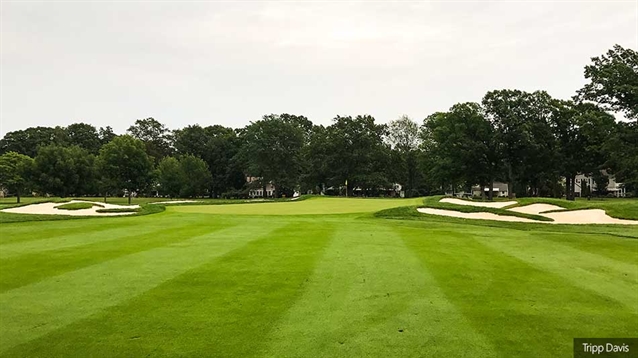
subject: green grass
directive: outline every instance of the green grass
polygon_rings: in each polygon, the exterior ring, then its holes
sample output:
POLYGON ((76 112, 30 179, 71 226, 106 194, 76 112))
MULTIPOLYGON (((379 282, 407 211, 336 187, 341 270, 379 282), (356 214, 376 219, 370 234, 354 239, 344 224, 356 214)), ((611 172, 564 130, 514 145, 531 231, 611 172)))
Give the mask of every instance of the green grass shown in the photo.
POLYGON ((76 210, 89 209, 93 208, 93 206, 103 207, 103 205, 86 202, 81 202, 83 203, 75 202, 77 203, 72 203, 62 204, 55 207, 55 208, 63 210, 76 210))
POLYGON ((196 205, 178 206, 170 209, 182 213, 226 214, 233 215, 307 215, 334 214, 341 214, 371 212, 399 206, 420 204, 424 198, 400 199, 374 199, 331 197, 311 197, 307 199, 295 202, 258 202, 248 205, 235 205, 231 206, 217 205, 196 205))
MULTIPOLYGON (((237 205, 201 205, 173 206, 152 215, 74 220, 16 222, 0 224, 0 357, 427 357, 571 357, 573 337, 638 337, 638 226, 548 225, 440 218, 418 214, 415 209, 423 199, 370 199, 312 198, 303 201, 237 205)), ((148 210, 163 210, 162 205, 142 205, 148 210)), ((624 206, 625 201, 610 201, 608 205, 624 206)))
POLYGON ((101 213, 135 213, 140 211, 140 209, 136 208, 111 208, 107 209, 97 209, 96 212, 101 213))

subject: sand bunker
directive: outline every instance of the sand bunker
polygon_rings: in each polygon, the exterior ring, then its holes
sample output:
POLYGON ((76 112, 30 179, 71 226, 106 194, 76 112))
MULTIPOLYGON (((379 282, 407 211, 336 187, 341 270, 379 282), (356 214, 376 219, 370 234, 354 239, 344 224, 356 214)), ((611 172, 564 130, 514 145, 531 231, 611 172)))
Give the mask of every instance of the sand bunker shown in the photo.
POLYGON ((480 207, 501 208, 512 205, 517 204, 517 201, 495 202, 475 202, 464 200, 453 198, 444 198, 440 200, 440 202, 453 204, 460 205, 475 206, 480 207))
POLYGON ((452 217, 470 219, 493 220, 500 221, 521 222, 534 223, 539 221, 513 216, 498 215, 496 214, 484 212, 468 213, 460 212, 452 210, 448 210, 428 208, 418 208, 417 211, 421 213, 443 216, 448 216, 452 217))
MULTIPOLYGON (((417 208, 418 212, 427 214, 469 219, 476 219, 515 222, 554 224, 615 224, 638 225, 638 220, 626 220, 613 218, 606 214, 604 210, 600 209, 590 209, 567 211, 563 208, 555 205, 538 203, 507 209, 508 210, 520 213, 539 215, 555 220, 553 221, 540 221, 524 218, 483 212, 465 213, 452 210, 447 210, 428 208, 417 208), (545 213, 553 210, 564 210, 559 212, 545 213)), ((453 204, 486 207, 484 204, 507 204, 499 207, 515 204, 516 202, 489 203, 464 201, 465 200, 445 198, 439 201, 453 204)))
POLYGON ((12 208, 4 209, 0 211, 9 213, 28 214, 60 215, 77 216, 117 216, 134 214, 134 212, 124 212, 102 213, 96 211, 100 209, 138 209, 140 205, 122 205, 110 204, 78 200, 72 200, 68 202, 51 202, 34 204, 12 208), (55 207, 70 203, 90 203, 98 205, 88 209, 70 210, 58 209, 55 207))
POLYGON ((564 210, 566 209, 559 206, 549 204, 537 203, 538 204, 533 204, 507 209, 509 210, 521 213, 538 215, 544 212, 555 210, 564 210))
POLYGON ((543 216, 554 219, 553 223, 566 224, 615 224, 638 225, 638 220, 626 220, 613 218, 606 214, 604 210, 600 209, 588 209, 584 210, 578 210, 558 212, 540 214, 543 216))

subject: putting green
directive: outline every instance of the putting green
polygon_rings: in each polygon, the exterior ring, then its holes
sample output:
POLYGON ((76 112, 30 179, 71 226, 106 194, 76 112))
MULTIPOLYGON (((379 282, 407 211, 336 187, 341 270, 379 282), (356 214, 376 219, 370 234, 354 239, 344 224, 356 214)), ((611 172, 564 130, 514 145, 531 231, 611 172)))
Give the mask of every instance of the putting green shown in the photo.
POLYGON ((405 200, 317 198, 297 202, 169 207, 165 212, 145 216, 0 223, 0 357, 449 357, 571 357, 573 337, 638 337, 638 227, 568 226, 488 222, 480 223, 416 215, 416 210, 389 209, 397 219, 391 220, 367 214, 373 210, 417 203, 420 199, 405 200))
POLYGON ((357 198, 353 198, 314 197, 308 199, 299 201, 255 203, 236 205, 199 205, 177 206, 168 209, 175 212, 189 213, 228 214, 233 215, 311 215, 356 213, 373 212, 396 207, 412 205, 418 205, 423 202, 423 198, 401 199, 357 198))

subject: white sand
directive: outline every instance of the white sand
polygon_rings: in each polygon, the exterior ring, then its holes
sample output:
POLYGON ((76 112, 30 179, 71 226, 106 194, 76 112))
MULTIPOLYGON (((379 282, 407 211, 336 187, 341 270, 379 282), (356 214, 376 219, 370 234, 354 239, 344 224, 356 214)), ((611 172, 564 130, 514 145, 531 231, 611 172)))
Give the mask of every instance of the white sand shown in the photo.
POLYGON ((453 204, 460 205, 475 206, 480 207, 501 208, 512 205, 517 204, 517 201, 495 202, 475 202, 453 198, 444 198, 440 200, 440 202, 453 204))
POLYGON ((538 203, 507 209, 509 210, 521 213, 538 215, 544 212, 555 210, 566 210, 559 206, 549 204, 538 203))
MULTIPOLYGON (((538 215, 553 219, 555 221, 540 221, 511 216, 499 215, 485 212, 471 213, 465 213, 452 210, 447 210, 428 208, 418 208, 417 211, 427 214, 447 216, 461 218, 516 222, 526 222, 552 224, 615 224, 638 225, 638 220, 626 220, 613 218, 606 214, 604 210, 600 209, 590 209, 544 213, 553 210, 566 210, 556 205, 538 203, 507 209, 515 212, 538 215)), ((461 205, 485 206, 490 203, 479 202, 475 203, 457 199, 445 198, 440 201, 450 203, 461 205)), ((492 204, 506 204, 499 207, 515 204, 517 202, 502 202, 492 204)))
POLYGON ((417 211, 421 213, 429 214, 434 215, 447 216, 459 218, 471 219, 492 220, 500 221, 519 222, 533 223, 540 222, 535 220, 513 216, 496 215, 496 214, 484 212, 466 213, 452 210, 448 210, 428 208, 418 208, 417 211))
POLYGON ((153 202, 150 204, 172 204, 189 203, 195 203, 200 202, 202 201, 188 200, 176 200, 172 201, 167 201, 153 202))
POLYGON ((41 203, 0 210, 3 212, 25 214, 65 215, 72 216, 117 216, 134 214, 133 212, 111 213, 100 213, 96 211, 99 209, 119 209, 124 208, 131 209, 135 209, 139 208, 139 205, 124 205, 108 204, 96 202, 77 200, 72 200, 68 202, 55 202, 41 203), (104 207, 94 206, 90 209, 70 210, 58 209, 55 207, 70 203, 90 203, 103 206, 104 207))
POLYGON ((606 214, 604 210, 600 209, 587 209, 585 210, 577 210, 540 214, 543 216, 554 219, 553 223, 560 224, 615 224, 638 225, 638 220, 626 220, 613 218, 606 214))

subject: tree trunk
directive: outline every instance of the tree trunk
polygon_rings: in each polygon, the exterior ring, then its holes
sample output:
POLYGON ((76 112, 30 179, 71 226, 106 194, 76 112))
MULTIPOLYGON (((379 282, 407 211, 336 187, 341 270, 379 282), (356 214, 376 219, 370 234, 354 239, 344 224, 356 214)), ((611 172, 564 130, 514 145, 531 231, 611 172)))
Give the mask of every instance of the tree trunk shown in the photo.
POLYGON ((104 203, 107 203, 107 193, 105 190, 104 195, 104 203))
POLYGON ((489 201, 493 201, 493 195, 494 179, 492 178, 490 178, 490 185, 488 195, 489 201))
POLYGON ((571 179, 571 198, 570 200, 574 201, 575 199, 575 174, 571 179))
POLYGON ((508 173, 508 183, 507 181, 508 187, 508 197, 509 199, 513 199, 514 197, 514 183, 512 169, 511 164, 509 164, 507 165, 508 173))
POLYGON ((566 176, 565 179, 565 194, 566 200, 570 200, 571 180, 572 179, 568 176, 566 176))
POLYGON ((486 198, 485 191, 486 186, 485 185, 481 185, 480 187, 481 193, 481 197, 484 202, 486 198))
POLYGON ((16 193, 17 201, 18 205, 20 202, 20 192, 18 191, 16 193))
POLYGON ((129 190, 128 195, 128 205, 131 205, 131 198, 132 192, 133 191, 129 190))

